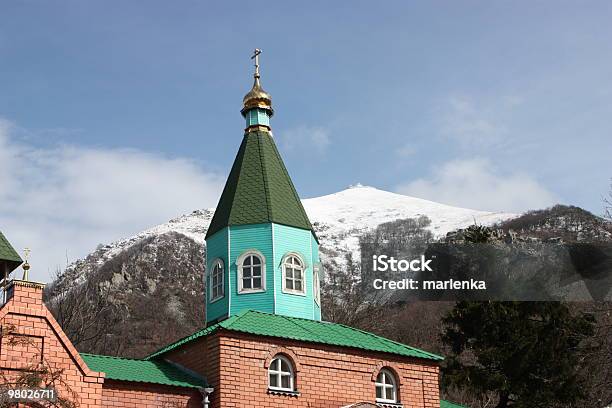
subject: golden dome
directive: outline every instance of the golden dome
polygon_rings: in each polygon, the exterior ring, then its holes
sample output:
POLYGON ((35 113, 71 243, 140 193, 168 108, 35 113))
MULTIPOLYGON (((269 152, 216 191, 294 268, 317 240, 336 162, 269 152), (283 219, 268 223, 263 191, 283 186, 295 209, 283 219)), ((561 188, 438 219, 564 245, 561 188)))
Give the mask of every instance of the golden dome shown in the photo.
POLYGON ((272 99, 270 94, 268 93, 261 87, 259 79, 259 75, 256 75, 254 83, 252 89, 244 96, 243 101, 243 108, 242 110, 243 114, 248 110, 254 108, 261 108, 269 110, 272 114, 272 99))
POLYGON ((261 53, 261 49, 255 49, 251 59, 254 59, 255 64, 254 83, 252 89, 243 97, 243 107, 241 112, 246 118, 246 112, 251 109, 258 108, 267 109, 269 116, 273 116, 272 101, 271 95, 262 88, 260 83, 259 64, 259 56, 261 53))

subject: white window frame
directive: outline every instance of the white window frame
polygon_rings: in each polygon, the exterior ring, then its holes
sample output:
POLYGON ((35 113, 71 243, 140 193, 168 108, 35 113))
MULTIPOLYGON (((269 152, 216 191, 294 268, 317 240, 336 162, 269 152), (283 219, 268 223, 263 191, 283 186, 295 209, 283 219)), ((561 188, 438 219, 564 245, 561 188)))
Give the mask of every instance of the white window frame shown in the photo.
MULTIPOLYGON (((281 270, 282 268, 282 291, 285 293, 306 296, 306 274, 307 266, 303 258, 299 253, 291 252, 284 255, 282 259, 281 270), (292 258, 296 258, 301 265, 301 271, 302 279, 301 277, 302 285, 302 289, 300 290, 291 289, 287 288, 286 281, 286 265, 287 261, 292 258)), ((296 280, 292 278, 294 281, 296 280)))
POLYGON ((313 268, 313 294, 315 302, 319 305, 321 304, 321 299, 320 278, 320 268, 319 264, 315 264, 313 268))
POLYGON ((260 251, 254 250, 248 250, 239 256, 236 262, 237 267, 238 283, 237 281, 238 290, 238 294, 249 293, 257 293, 266 291, 266 261, 264 255, 260 251), (255 256, 259 258, 261 262, 261 275, 262 287, 254 289, 252 288, 243 288, 243 265, 245 260, 251 256, 255 256))
POLYGON ((391 370, 382 368, 376 378, 375 386, 377 392, 379 388, 382 388, 382 398, 376 398, 376 402, 385 403, 399 403, 399 394, 398 383, 397 379, 395 375, 391 370), (393 399, 386 399, 386 390, 391 388, 393 392, 393 399))
POLYGON ((211 303, 215 302, 221 299, 225 296, 225 266, 223 260, 220 258, 216 258, 211 265, 209 277, 209 288, 210 292, 209 301, 211 303), (214 297, 213 279, 215 272, 215 267, 220 266, 221 270, 221 292, 218 296, 214 297))
POLYGON ((268 386, 270 390, 280 391, 287 392, 296 392, 295 369, 293 363, 290 359, 283 355, 279 354, 274 357, 270 362, 268 369, 268 386), (284 376, 290 378, 289 383, 289 388, 282 387, 282 377, 284 376), (271 381, 271 376, 273 375, 277 377, 277 382, 278 386, 272 386, 271 381), (290 371, 282 371, 282 364, 283 360, 288 366, 290 371), (278 370, 272 368, 274 367, 276 361, 278 361, 278 370))

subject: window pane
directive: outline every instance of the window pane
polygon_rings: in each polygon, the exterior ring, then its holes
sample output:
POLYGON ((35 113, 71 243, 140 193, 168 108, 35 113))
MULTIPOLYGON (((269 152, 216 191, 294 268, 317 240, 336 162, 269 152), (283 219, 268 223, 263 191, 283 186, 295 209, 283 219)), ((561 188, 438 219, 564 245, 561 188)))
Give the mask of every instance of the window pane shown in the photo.
POLYGON ((260 258, 256 256, 252 256, 252 263, 253 265, 257 265, 260 266, 262 262, 261 262, 260 258))
POLYGON ((273 387, 278 387, 278 378, 276 374, 270 374, 270 386, 273 387))
POLYGON ((246 266, 250 266, 251 264, 251 258, 252 258, 251 256, 247 256, 245 260, 244 261, 244 265, 246 266))
POLYGON ((392 386, 391 388, 386 388, 386 397, 384 397, 388 400, 394 400, 394 394, 392 386))
POLYGON ((293 281, 290 279, 286 279, 286 289, 292 290, 294 289, 293 286, 293 281))
POLYGON ((253 276, 261 276, 261 266, 253 266, 252 268, 252 272, 253 276))
POLYGON ((293 278, 294 275, 293 274, 294 270, 291 268, 287 267, 286 270, 286 277, 289 278, 293 278))
POLYGON ((382 397, 382 387, 378 386, 376 386, 376 397, 377 399, 381 399, 382 397))
POLYGON ((249 267, 244 267, 243 270, 243 277, 246 278, 250 278, 251 276, 251 268, 249 267))
POLYGON ((280 360, 277 358, 273 360, 271 364, 271 369, 275 371, 279 371, 279 366, 280 360))
POLYGON ((301 281, 302 277, 302 271, 298 269, 296 270, 295 271, 295 277, 296 279, 300 279, 301 281))
POLYGON ((253 288, 262 288, 261 278, 254 278, 253 281, 253 288))
POLYGON ((243 288, 246 289, 250 289, 252 288, 252 284, 250 279, 243 279, 243 288))
POLYGON ((285 360, 280 360, 281 362, 281 371, 285 372, 286 373, 290 372, 290 368, 288 364, 285 360))
POLYGON ((282 376, 281 381, 281 387, 286 389, 290 389, 290 376, 282 376))
POLYGON ((302 291, 302 281, 300 280, 298 280, 294 282, 295 286, 294 290, 302 291))

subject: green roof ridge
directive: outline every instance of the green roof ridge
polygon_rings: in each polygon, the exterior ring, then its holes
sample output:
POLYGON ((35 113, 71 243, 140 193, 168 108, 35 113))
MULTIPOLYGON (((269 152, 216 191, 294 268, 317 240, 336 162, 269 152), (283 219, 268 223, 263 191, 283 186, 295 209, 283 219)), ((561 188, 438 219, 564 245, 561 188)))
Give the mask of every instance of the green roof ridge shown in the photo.
POLYGON ((263 180, 264 195, 266 200, 266 210, 268 219, 272 220, 272 215, 270 195, 270 190, 268 184, 268 173, 265 162, 263 158, 261 143, 258 146, 258 154, 262 172, 263 180))
POLYGON ((147 360, 153 359, 184 344, 212 333, 220 328, 228 330, 264 336, 290 339, 300 341, 325 344, 393 354, 439 361, 444 359, 444 357, 362 330, 354 328, 341 324, 273 314, 252 310, 245 310, 224 320, 164 347, 146 357, 147 360), (270 321, 256 322, 259 317, 267 319, 278 319, 279 324, 270 321), (364 343, 364 336, 372 340, 364 343), (248 317, 254 317, 255 321, 249 321, 248 317), (316 330, 317 327, 323 330, 316 330), (359 332, 359 336, 354 335, 359 332))
POLYGON ((373 336, 378 340, 382 340, 393 343, 396 345, 408 348, 420 353, 428 355, 435 359, 444 360, 444 357, 409 345, 384 337, 371 333, 367 331, 356 328, 351 327, 343 324, 338 323, 336 324, 349 329, 359 331, 367 335, 373 336))
POLYGON ((187 371, 176 365, 163 360, 148 360, 84 353, 79 353, 89 368, 94 371, 105 373, 105 378, 112 380, 150 383, 191 388, 200 388, 206 386, 206 381, 197 375, 187 371))
POLYGON ((197 331, 163 347, 145 357, 144 359, 147 360, 153 359, 155 357, 173 349, 180 345, 181 345, 190 341, 211 333, 215 331, 220 327, 227 328, 226 326, 231 324, 239 317, 250 310, 244 310, 221 321, 213 324, 197 331))
POLYGON ((270 132, 264 131, 253 131, 245 133, 206 235, 206 239, 227 226, 275 223, 313 231, 311 224, 270 132))
POLYGON ((251 311, 250 309, 245 309, 235 314, 230 316, 230 317, 219 322, 217 323, 222 327, 228 329, 230 329, 233 324, 234 324, 251 311))
POLYGON ((176 341, 161 348, 145 357, 144 360, 150 360, 156 357, 181 345, 211 333, 217 329, 220 325, 220 323, 216 323, 212 325, 199 330, 190 335, 184 337, 176 341))

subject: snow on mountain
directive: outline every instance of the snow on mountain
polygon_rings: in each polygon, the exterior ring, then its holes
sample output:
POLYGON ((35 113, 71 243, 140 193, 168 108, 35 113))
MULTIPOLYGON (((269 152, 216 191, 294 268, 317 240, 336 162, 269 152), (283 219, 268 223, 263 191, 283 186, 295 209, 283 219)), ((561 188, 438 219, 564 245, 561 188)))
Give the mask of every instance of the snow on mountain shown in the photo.
MULTIPOLYGON (((351 252, 357 255, 359 251, 359 236, 382 223, 399 219, 414 218, 424 215, 431 219, 431 230, 437 238, 443 236, 448 232, 468 226, 475 221, 480 224, 488 225, 517 216, 509 213, 494 213, 454 207, 426 200, 380 190, 372 187, 357 185, 337 193, 303 200, 304 206, 322 244, 322 258, 337 257, 336 262, 343 263, 343 254, 351 252)), ((159 236, 171 232, 177 232, 203 245, 206 232, 214 213, 214 209, 203 209, 186 214, 141 232, 135 235, 98 248, 84 259, 76 261, 67 268, 64 276, 79 283, 92 271, 121 252, 148 237, 159 236)))
POLYGON ((426 200, 376 189, 358 184, 340 192, 320 197, 303 200, 304 207, 314 225, 321 243, 325 247, 333 247, 338 250, 350 251, 356 253, 359 249, 359 237, 365 232, 374 228, 382 223, 399 219, 416 218, 423 215, 428 217, 431 221, 430 229, 435 237, 441 237, 454 230, 467 227, 475 222, 485 225, 491 225, 518 215, 509 213, 480 211, 450 206, 426 200))

